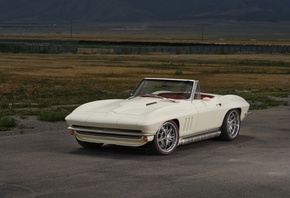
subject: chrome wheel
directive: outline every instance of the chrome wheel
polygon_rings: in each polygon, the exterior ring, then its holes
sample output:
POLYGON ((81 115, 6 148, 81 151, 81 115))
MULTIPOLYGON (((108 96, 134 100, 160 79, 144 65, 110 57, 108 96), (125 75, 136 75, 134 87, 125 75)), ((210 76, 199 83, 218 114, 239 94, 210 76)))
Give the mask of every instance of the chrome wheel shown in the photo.
POLYGON ((227 129, 229 136, 231 136, 233 139, 238 134, 240 127, 240 120, 239 115, 237 111, 233 111, 228 115, 227 124, 227 129))
POLYGON ((153 152, 158 154, 162 154, 166 155, 167 154, 171 154, 176 148, 178 144, 179 136, 178 132, 178 128, 175 123, 176 122, 170 121, 166 121, 168 122, 163 123, 161 127, 159 128, 153 141, 148 145, 150 146, 149 149, 153 152))
POLYGON ((221 135, 220 137, 225 140, 233 140, 238 136, 240 129, 241 120, 240 119, 240 114, 238 110, 237 109, 233 109, 233 110, 228 111, 224 119, 221 129, 221 135))

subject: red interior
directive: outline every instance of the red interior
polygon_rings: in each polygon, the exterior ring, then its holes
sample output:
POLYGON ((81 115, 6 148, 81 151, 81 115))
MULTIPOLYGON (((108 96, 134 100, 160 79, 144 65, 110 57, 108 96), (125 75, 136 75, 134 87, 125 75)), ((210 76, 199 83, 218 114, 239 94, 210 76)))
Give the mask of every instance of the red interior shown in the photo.
POLYGON ((201 94, 201 99, 205 98, 206 97, 211 98, 215 97, 213 95, 205 94, 201 94))

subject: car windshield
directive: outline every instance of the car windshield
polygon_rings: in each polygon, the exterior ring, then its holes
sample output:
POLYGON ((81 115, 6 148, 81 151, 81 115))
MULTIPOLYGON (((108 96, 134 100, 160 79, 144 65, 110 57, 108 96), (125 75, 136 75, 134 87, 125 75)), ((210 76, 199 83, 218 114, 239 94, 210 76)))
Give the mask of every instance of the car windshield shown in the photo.
POLYGON ((158 97, 174 99, 188 99, 191 97, 191 93, 193 88, 193 81, 183 80, 174 80, 154 79, 144 79, 139 85, 135 91, 132 96, 135 97, 139 96, 140 97, 158 97))

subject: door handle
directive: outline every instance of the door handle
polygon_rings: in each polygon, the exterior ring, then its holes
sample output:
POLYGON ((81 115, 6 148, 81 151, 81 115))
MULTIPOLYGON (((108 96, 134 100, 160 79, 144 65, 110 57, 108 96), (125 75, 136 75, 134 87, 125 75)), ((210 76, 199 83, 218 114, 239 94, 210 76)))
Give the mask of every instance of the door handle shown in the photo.
POLYGON ((223 106, 221 105, 223 104, 220 103, 216 104, 216 106, 223 106))

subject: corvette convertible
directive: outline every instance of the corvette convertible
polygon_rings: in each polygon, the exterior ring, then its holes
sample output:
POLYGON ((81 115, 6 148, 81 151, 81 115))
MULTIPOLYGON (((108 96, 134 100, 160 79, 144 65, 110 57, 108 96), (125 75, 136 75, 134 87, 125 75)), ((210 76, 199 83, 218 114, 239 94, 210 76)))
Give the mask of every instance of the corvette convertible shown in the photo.
POLYGON ((87 148, 95 148, 100 147, 104 144, 138 147, 146 145, 151 153, 164 155, 171 154, 178 146, 217 137, 223 140, 231 141, 236 139, 239 133, 242 121, 248 113, 249 105, 244 99, 236 95, 220 95, 200 92, 200 85, 198 80, 155 78, 145 78, 140 83, 128 99, 113 99, 94 101, 81 105, 65 118, 69 126, 68 129, 82 147, 87 148))

